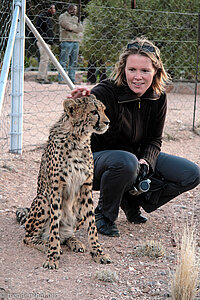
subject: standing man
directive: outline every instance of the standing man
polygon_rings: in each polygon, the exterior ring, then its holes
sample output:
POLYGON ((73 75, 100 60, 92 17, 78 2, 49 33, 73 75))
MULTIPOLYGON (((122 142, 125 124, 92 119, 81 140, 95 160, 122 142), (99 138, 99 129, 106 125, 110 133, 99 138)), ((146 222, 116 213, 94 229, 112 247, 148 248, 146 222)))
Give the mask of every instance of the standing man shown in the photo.
MULTIPOLYGON (((77 65, 78 56, 79 52, 79 43, 81 39, 81 35, 83 31, 83 27, 81 23, 78 21, 78 17, 76 16, 77 12, 77 8, 74 4, 69 4, 66 12, 60 15, 59 19, 60 41, 60 63, 64 70, 67 71, 66 65, 68 64, 68 75, 72 82, 75 83, 75 69, 77 65)), ((61 75, 59 73, 58 78, 58 82, 62 84, 64 81, 61 75)))
MULTIPOLYGON (((49 48, 51 49, 51 45, 53 45, 53 41, 54 37, 53 28, 52 16, 56 13, 55 5, 53 3, 48 9, 46 12, 41 13, 38 17, 36 25, 36 27, 38 31, 46 43, 49 48)), ((37 45, 39 49, 40 55, 40 60, 38 72, 37 81, 42 84, 47 84, 51 83, 48 79, 47 74, 48 68, 49 58, 39 41, 37 41, 37 45)))

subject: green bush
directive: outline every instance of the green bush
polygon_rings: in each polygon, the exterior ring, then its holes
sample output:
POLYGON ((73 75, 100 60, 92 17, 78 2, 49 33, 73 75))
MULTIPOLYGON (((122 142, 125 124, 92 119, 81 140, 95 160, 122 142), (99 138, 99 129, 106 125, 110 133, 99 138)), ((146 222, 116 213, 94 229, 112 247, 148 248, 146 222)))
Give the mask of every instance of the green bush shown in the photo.
POLYGON ((164 64, 174 80, 178 79, 195 80, 197 49, 198 11, 200 4, 195 0, 180 0, 182 1, 166 0, 137 1, 137 9, 131 9, 126 4, 127 1, 114 0, 91 0, 88 4, 85 9, 86 14, 84 36, 80 50, 85 60, 93 59, 93 61, 100 62, 108 67, 112 67, 118 59, 120 53, 127 42, 136 37, 143 35, 154 42, 161 50, 161 54, 164 64), (180 5, 179 12, 169 11, 177 5, 177 1, 180 5), (192 8, 193 13, 183 13, 192 8))
POLYGON ((38 62, 36 58, 32 56, 29 57, 25 56, 24 63, 24 67, 27 68, 33 67, 34 68, 38 67, 38 62))

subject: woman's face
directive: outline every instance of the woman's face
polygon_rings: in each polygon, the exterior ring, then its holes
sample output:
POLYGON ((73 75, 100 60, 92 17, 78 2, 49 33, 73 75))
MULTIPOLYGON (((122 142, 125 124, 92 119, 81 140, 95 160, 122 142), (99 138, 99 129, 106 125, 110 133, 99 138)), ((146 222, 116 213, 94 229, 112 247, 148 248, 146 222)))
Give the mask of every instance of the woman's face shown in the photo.
POLYGON ((153 78, 156 73, 156 72, 152 64, 152 62, 150 58, 139 54, 132 54, 128 56, 126 63, 125 72, 127 83, 130 89, 139 96, 139 97, 143 95, 151 85, 153 80, 153 78))

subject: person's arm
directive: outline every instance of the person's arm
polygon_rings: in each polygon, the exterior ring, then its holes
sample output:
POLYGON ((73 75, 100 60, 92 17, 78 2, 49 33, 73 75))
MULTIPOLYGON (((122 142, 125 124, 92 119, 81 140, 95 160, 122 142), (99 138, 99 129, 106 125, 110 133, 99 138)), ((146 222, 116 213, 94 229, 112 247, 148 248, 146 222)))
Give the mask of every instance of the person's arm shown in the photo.
POLYGON ((36 26, 36 28, 41 35, 42 32, 42 28, 41 30, 42 22, 43 22, 41 16, 39 15, 37 19, 36 26))
POLYGON ((90 94, 91 93, 95 95, 97 99, 104 103, 105 105, 106 99, 110 98, 108 97, 109 93, 112 94, 112 92, 111 87, 109 83, 100 83, 91 89, 93 90, 91 90, 86 87, 78 87, 71 91, 71 97, 75 99, 78 98, 85 96, 89 96, 90 94))
POLYGON ((160 101, 157 108, 157 112, 156 116, 151 124, 152 126, 150 129, 151 134, 146 137, 143 142, 141 146, 140 153, 140 159, 144 159, 149 165, 150 169, 149 170, 151 174, 154 171, 157 158, 161 150, 162 140, 163 129, 164 127, 167 109, 167 103, 166 94, 162 94, 160 100, 157 101, 160 101))
POLYGON ((105 112, 110 120, 112 120, 114 119, 116 115, 115 108, 116 107, 113 102, 115 98, 114 94, 113 96, 113 91, 111 82, 108 79, 106 82, 102 82, 93 87, 91 91, 86 87, 79 87, 75 89, 71 92, 71 97, 75 98, 79 98, 81 97, 90 95, 90 93, 96 96, 96 98, 102 102, 106 107, 106 108, 105 112))
POLYGON ((46 27, 47 41, 48 44, 53 45, 54 41, 54 37, 53 26, 52 19, 51 21, 50 17, 46 23, 46 27))
POLYGON ((83 27, 81 23, 76 23, 71 22, 70 18, 64 14, 59 17, 59 23, 62 28, 68 31, 69 31, 73 32, 78 33, 83 31, 83 27))

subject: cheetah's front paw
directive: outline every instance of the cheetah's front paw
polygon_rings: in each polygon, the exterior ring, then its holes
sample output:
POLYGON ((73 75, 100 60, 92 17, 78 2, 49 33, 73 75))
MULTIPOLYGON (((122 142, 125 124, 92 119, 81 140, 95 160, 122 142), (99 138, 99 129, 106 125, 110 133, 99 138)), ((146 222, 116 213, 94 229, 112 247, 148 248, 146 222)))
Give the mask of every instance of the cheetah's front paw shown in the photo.
POLYGON ((59 261, 58 260, 54 260, 49 258, 44 262, 43 266, 44 268, 53 269, 58 269, 59 265, 59 261))
POLYGON ((100 253, 96 254, 91 253, 92 256, 94 261, 98 263, 105 264, 109 264, 111 263, 111 259, 109 255, 107 254, 102 253, 98 252, 100 253))

